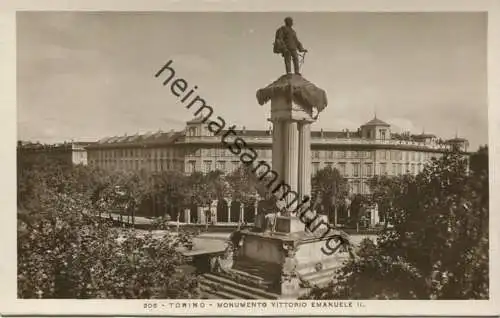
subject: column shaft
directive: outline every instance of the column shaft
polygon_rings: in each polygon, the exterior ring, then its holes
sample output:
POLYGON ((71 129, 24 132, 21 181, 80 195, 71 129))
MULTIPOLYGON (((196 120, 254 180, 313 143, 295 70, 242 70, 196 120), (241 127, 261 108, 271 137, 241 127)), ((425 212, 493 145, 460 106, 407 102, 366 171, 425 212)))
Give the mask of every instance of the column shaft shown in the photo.
POLYGON ((239 211, 240 213, 239 222, 242 223, 244 222, 244 204, 242 203, 240 203, 240 211, 239 211))
MULTIPOLYGON (((284 182, 289 186, 291 190, 297 192, 298 190, 298 175, 299 153, 298 131, 297 122, 290 122, 285 123, 285 143, 283 155, 284 155, 284 182)), ((287 205, 289 206, 288 210, 294 211, 298 201, 301 200, 298 198, 291 198, 287 201, 287 205), (295 203, 290 202, 295 199, 297 199, 295 203)))
POLYGON ((299 126, 299 146, 298 181, 298 192, 301 199, 306 195, 311 197, 311 160, 310 137, 310 122, 302 122, 299 126))
POLYGON ((273 133, 272 156, 272 168, 278 175, 278 181, 283 179, 283 152, 284 138, 283 129, 284 123, 278 120, 273 120, 273 133))
POLYGON ((227 222, 230 223, 231 223, 231 210, 232 200, 228 200, 227 207, 228 211, 227 222))

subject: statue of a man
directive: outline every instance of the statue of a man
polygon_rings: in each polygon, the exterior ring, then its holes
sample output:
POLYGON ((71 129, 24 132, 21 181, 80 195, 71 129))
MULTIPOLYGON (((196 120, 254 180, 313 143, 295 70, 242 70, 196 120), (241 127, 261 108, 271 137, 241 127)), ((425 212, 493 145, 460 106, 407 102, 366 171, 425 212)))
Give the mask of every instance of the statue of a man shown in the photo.
POLYGON ((298 39, 295 31, 292 26, 293 26, 293 20, 290 16, 284 19, 285 25, 281 26, 276 32, 274 47, 273 52, 282 55, 284 59, 286 71, 287 75, 291 73, 291 61, 293 61, 294 71, 295 74, 300 74, 298 52, 308 52, 304 48, 301 43, 298 39))

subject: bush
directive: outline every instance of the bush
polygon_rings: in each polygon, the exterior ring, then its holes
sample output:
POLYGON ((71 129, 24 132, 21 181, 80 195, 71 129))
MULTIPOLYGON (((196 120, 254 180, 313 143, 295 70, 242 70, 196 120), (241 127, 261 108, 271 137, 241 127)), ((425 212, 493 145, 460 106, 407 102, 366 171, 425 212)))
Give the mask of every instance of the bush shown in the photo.
MULTIPOLYGON (((133 230, 125 231, 112 227, 99 217, 102 200, 96 200, 99 189, 99 183, 105 183, 95 171, 81 167, 71 169, 54 166, 45 166, 26 169, 20 172, 18 191, 22 195, 18 209, 18 298, 75 298, 79 299, 102 298, 198 298, 197 277, 179 270, 185 265, 183 257, 178 251, 183 245, 188 245, 193 236, 187 232, 178 235, 168 232, 160 239, 153 237, 151 232, 139 238, 133 230)), ((114 200, 105 202, 107 209, 113 208, 114 200)))
POLYGON ((365 240, 360 249, 358 259, 351 260, 336 274, 335 283, 326 288, 314 290, 308 297, 316 299, 487 299, 489 294, 488 208, 489 200, 487 171, 468 173, 466 160, 459 153, 448 153, 439 159, 435 159, 427 165, 423 172, 415 177, 407 176, 391 179, 384 178, 372 183, 373 192, 379 196, 374 199, 387 207, 387 218, 392 227, 384 230, 377 240, 377 246, 365 240))

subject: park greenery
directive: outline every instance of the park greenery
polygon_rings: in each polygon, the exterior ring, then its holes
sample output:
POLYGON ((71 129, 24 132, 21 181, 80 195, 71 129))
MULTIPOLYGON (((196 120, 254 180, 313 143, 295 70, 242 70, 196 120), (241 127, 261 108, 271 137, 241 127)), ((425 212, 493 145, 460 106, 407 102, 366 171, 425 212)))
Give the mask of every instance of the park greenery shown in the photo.
POLYGON ((464 157, 457 153, 447 153, 441 158, 432 160, 425 168, 423 172, 415 176, 407 175, 396 177, 378 176, 371 181, 372 195, 370 199, 378 203, 380 209, 385 215, 387 225, 375 242, 367 239, 361 243, 357 258, 349 260, 346 265, 337 272, 334 281, 327 288, 315 288, 308 297, 315 299, 489 299, 489 233, 488 222, 489 206, 488 161, 487 148, 481 148, 478 152, 472 155, 469 166, 464 157))
POLYGON ((176 233, 166 230, 160 239, 153 237, 152 231, 141 236, 132 230, 125 230, 113 227, 100 215, 109 211, 124 209, 136 210, 150 195, 144 190, 145 180, 136 174, 110 174, 85 166, 69 167, 52 162, 39 160, 36 164, 21 163, 18 174, 18 298, 76 298, 80 299, 95 298, 199 298, 197 277, 188 270, 180 249, 191 242, 193 234, 183 231, 176 233))
MULTIPOLYGON (((84 165, 70 166, 39 157, 36 161, 18 160, 18 297, 23 298, 200 298, 196 275, 188 270, 179 249, 191 244, 194 234, 186 231, 172 232, 161 220, 175 220, 183 209, 196 205, 205 206, 217 199, 227 198, 251 205, 260 197, 264 212, 274 212, 275 198, 249 168, 243 166, 226 176, 219 171, 203 174, 198 172, 188 175, 175 171, 152 173, 144 171, 107 171, 84 165), (125 230, 111 226, 104 216, 112 211, 134 222, 136 216, 156 217, 160 228, 164 230, 160 240, 149 233, 139 235, 131 229, 125 230)), ((379 176, 370 180, 371 195, 350 197, 347 182, 335 168, 321 169, 312 179, 313 201, 319 213, 327 214, 332 222, 334 217, 344 218, 345 223, 355 227, 364 218, 365 206, 377 203, 384 226, 376 242, 365 240, 357 253, 358 257, 349 261, 334 277, 335 283, 325 288, 315 288, 308 297, 317 299, 488 299, 488 201, 488 149, 484 147, 470 157, 470 166, 459 153, 449 153, 439 159, 433 159, 419 175, 379 176)))

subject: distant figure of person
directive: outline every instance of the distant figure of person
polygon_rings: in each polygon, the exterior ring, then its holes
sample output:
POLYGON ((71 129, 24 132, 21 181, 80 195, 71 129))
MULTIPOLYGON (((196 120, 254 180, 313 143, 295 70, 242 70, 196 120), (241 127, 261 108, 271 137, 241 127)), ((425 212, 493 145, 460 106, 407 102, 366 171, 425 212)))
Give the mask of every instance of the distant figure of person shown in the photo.
POLYGON ((284 19, 285 25, 281 26, 276 32, 274 46, 273 51, 277 54, 281 54, 284 58, 286 73, 289 74, 291 73, 291 61, 293 61, 294 73, 300 75, 300 68, 299 63, 298 52, 307 52, 307 51, 299 40, 295 31, 293 28, 293 20, 290 16, 284 19))

